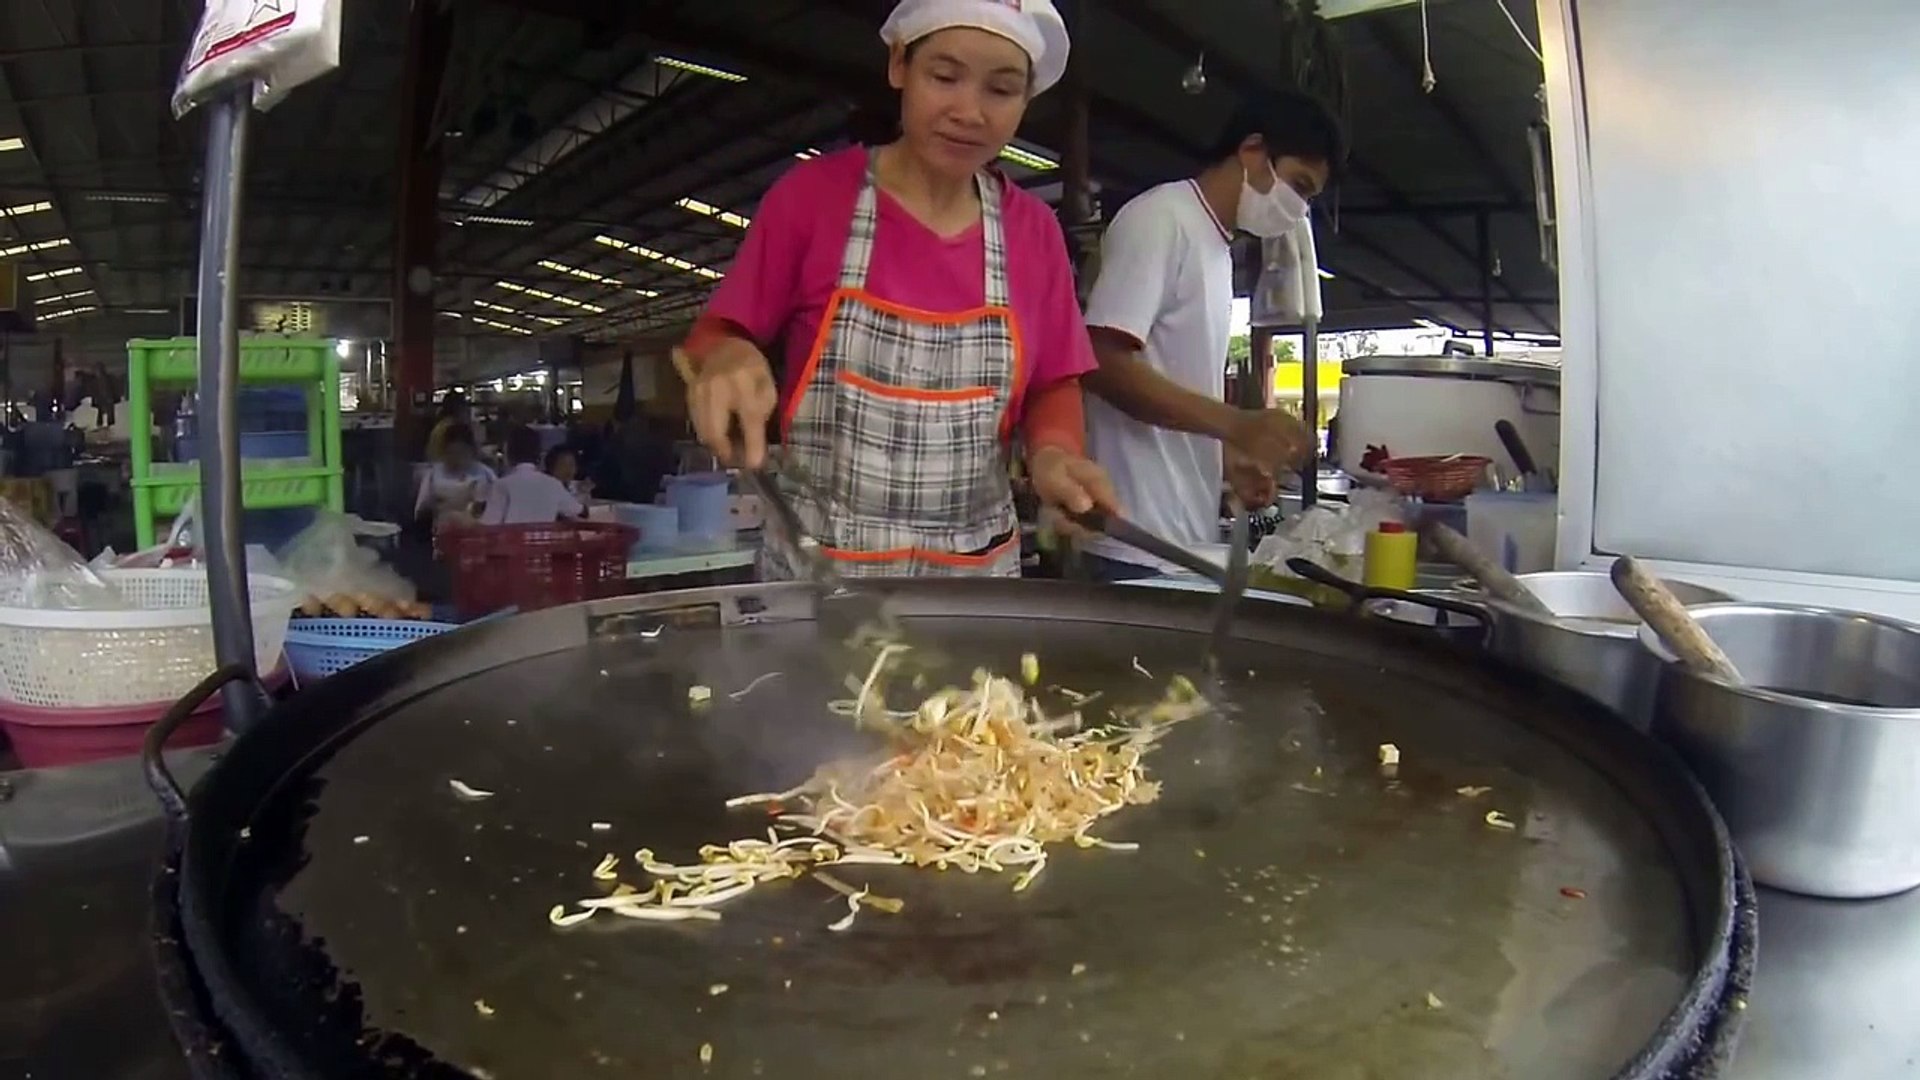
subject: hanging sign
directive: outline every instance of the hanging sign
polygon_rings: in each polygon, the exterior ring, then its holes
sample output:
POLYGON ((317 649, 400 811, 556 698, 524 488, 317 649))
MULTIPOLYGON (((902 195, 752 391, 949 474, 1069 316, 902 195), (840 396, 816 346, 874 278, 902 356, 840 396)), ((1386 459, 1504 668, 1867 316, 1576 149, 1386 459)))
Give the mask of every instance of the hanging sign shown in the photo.
POLYGON ((254 85, 253 104, 262 110, 270 108, 294 88, 337 68, 340 60, 341 18, 345 0, 208 0, 183 66, 172 103, 176 116, 181 116, 223 88, 248 81, 254 85))

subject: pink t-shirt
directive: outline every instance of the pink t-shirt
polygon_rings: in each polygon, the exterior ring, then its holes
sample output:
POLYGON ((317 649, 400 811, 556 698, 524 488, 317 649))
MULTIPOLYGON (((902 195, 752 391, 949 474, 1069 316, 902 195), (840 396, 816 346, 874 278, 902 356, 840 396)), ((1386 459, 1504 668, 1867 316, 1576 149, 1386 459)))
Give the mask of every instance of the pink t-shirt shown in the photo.
MULTIPOLYGON (((712 296, 704 316, 730 321, 763 345, 785 336, 781 399, 783 409, 794 393, 837 281, 860 188, 865 179, 866 149, 857 146, 796 165, 766 193, 726 278, 712 296)), ((1085 373, 1097 366, 1080 310, 1063 234, 1048 204, 1015 185, 1004 184, 1002 200, 1009 296, 1025 348, 1025 384, 1017 389, 1013 406, 1015 420, 1033 391, 1085 373)), ((984 241, 979 223, 955 238, 940 238, 883 191, 878 193, 879 224, 865 287, 882 300, 934 312, 966 311, 984 305, 984 241)))

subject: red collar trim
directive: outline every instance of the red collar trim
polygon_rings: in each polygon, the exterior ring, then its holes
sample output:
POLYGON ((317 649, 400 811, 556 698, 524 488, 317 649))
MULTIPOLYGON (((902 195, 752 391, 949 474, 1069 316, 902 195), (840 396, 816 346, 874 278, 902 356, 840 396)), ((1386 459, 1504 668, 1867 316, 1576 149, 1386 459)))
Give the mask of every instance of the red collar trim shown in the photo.
POLYGON ((1210 204, 1205 198, 1203 193, 1196 180, 1189 178, 1187 184, 1201 206, 1218 231, 1222 241, 1230 244, 1232 240, 1232 232, 1221 221, 1210 204))

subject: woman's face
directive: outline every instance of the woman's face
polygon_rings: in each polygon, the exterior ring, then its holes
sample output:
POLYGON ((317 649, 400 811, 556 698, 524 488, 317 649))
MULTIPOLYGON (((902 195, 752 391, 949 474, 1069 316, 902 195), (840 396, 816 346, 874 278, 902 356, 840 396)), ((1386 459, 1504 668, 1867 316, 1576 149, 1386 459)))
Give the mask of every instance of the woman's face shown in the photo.
POLYGON ((949 176, 970 176, 995 160, 1017 132, 1028 104, 1032 65, 1025 51, 1006 38, 979 29, 955 28, 929 35, 909 49, 894 49, 889 68, 889 83, 902 93, 902 128, 909 147, 925 162, 949 176))

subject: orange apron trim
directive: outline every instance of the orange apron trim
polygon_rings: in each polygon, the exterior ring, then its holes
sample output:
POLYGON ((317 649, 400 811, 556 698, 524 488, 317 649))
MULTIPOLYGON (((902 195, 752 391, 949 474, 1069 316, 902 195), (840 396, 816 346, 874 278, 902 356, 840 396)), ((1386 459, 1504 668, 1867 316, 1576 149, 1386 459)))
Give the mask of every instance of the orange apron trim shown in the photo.
POLYGON ((835 376, 838 381, 852 387, 883 397, 932 403, 959 403, 990 399, 997 393, 992 386, 980 386, 946 390, 931 390, 891 385, 849 372, 841 371, 835 376))
POLYGON ((959 568, 975 568, 992 564, 1009 550, 1019 545, 1021 538, 1017 532, 1009 539, 985 552, 974 554, 967 554, 919 548, 906 548, 883 551, 859 551, 822 546, 818 549, 827 557, 836 561, 863 564, 907 561, 916 559, 938 565, 959 568))

